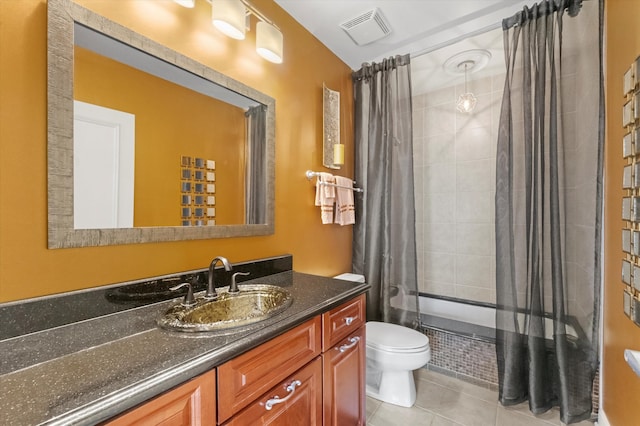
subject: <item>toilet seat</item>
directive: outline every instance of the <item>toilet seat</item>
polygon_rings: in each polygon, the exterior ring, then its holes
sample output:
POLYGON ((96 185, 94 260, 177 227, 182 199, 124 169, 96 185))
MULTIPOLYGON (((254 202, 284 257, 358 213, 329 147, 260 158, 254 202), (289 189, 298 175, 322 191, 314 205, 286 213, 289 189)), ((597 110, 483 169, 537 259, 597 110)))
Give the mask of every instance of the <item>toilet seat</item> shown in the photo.
POLYGON ((423 334, 415 330, 399 325, 387 323, 370 321, 366 323, 366 346, 384 351, 398 353, 412 353, 421 352, 429 350, 429 338, 423 334))

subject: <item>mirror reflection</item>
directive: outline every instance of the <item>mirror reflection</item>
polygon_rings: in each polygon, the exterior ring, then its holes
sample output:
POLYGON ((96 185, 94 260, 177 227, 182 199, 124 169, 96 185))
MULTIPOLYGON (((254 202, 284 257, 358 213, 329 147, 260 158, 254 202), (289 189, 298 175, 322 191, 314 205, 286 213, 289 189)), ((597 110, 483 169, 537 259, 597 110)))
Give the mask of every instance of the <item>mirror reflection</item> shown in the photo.
POLYGON ((272 98, 101 16, 68 0, 48 0, 48 219, 49 248, 56 248, 171 241, 272 234, 274 202, 275 102, 272 98))
MULTIPOLYGON (((250 223, 262 223, 264 206, 247 199, 248 164, 265 173, 264 158, 249 147, 264 146, 264 130, 258 129, 251 131, 250 122, 264 124, 264 119, 256 120, 255 115, 263 112, 261 104, 194 75, 79 24, 74 24, 74 228, 81 229, 174 226, 207 226, 250 223), (250 206, 256 214, 245 214, 245 208, 250 206)), ((260 183, 266 179, 255 176, 260 183)))

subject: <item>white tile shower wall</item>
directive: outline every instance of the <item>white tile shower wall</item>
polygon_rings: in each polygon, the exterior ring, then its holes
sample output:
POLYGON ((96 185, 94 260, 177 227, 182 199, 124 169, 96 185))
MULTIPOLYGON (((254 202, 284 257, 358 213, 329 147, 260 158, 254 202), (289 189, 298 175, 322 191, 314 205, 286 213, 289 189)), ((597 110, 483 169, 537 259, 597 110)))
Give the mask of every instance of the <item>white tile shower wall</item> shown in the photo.
MULTIPOLYGON (((595 234, 595 229, 591 221, 591 216, 595 209, 596 177, 596 151, 592 148, 597 145, 598 125, 598 102, 591 101, 599 91, 599 72, 597 59, 598 39, 598 2, 594 4, 585 4, 578 19, 565 19, 564 32, 563 58, 561 73, 561 100, 564 112, 561 117, 562 135, 561 142, 565 148, 563 161, 565 166, 564 183, 562 190, 566 196, 566 234, 563 242, 567 256, 564 271, 567 282, 567 314, 577 319, 584 330, 589 330, 593 319, 591 315, 594 294, 592 287, 594 281, 593 252, 590 241, 595 234)), ((551 310, 552 302, 550 280, 546 279, 545 302, 547 310, 551 310)), ((524 199, 521 195, 515 202, 519 209, 524 208, 524 199)), ((546 258, 544 268, 547 278, 550 270, 548 258, 546 258)), ((523 299, 526 295, 521 291, 518 296, 523 299)))
POLYGON ((598 103, 585 100, 597 98, 599 86, 598 54, 579 54, 586 51, 597 52, 598 44, 598 3, 585 2, 579 16, 582 21, 570 19, 564 29, 568 34, 574 34, 568 40, 575 40, 575 44, 569 44, 563 47, 569 54, 574 53, 563 61, 563 84, 568 80, 573 81, 572 92, 564 91, 563 101, 572 106, 571 112, 563 116, 565 129, 565 143, 575 148, 565 157, 565 162, 573 167, 573 177, 567 180, 567 189, 570 193, 570 201, 566 213, 573 219, 569 222, 567 244, 573 244, 575 256, 567 260, 567 271, 569 282, 569 310, 579 321, 584 330, 589 330, 592 321, 593 291, 583 291, 594 282, 593 253, 589 248, 588 240, 595 234, 595 229, 583 213, 595 211, 596 172, 596 163, 595 150, 586 148, 597 144, 598 126, 598 103))
POLYGON ((498 120, 504 76, 488 77, 474 80, 470 75, 469 87, 478 98, 478 104, 472 115, 456 112, 455 101, 463 89, 462 84, 448 87, 414 97, 414 165, 416 184, 416 208, 419 288, 422 292, 486 302, 495 302, 494 186, 495 178, 495 157, 498 120))
MULTIPOLYGON (((478 98, 476 109, 470 114, 458 113, 455 108, 455 101, 464 88, 463 84, 443 88, 414 97, 414 166, 416 182, 416 207, 419 289, 423 292, 487 302, 495 302, 495 234, 494 230, 495 154, 504 79, 504 72, 492 76, 479 79, 470 74, 469 88, 478 98)), ((563 109, 562 124, 565 153, 566 229, 567 262, 564 266, 568 283, 568 314, 575 316, 585 329, 589 329, 594 292, 585 290, 594 280, 593 257, 587 242, 596 232, 585 213, 595 210, 596 159, 586 147, 595 144, 598 132, 597 103, 584 101, 599 90, 599 74, 597 56, 582 54, 598 48, 598 2, 588 2, 583 5, 579 19, 566 19, 564 27, 565 39, 561 72, 563 109)), ((524 209, 525 200, 523 182, 516 183, 515 205, 518 210, 524 209)), ((517 98, 522 93, 517 87, 520 81, 515 81, 514 117, 521 116, 522 107, 517 98)), ((522 156, 521 146, 515 145, 514 156, 522 156)), ((517 224, 523 233, 524 220, 517 224)), ((522 256, 520 248, 516 247, 516 256, 522 256)), ((546 304, 550 307, 551 299, 547 296, 546 304)))

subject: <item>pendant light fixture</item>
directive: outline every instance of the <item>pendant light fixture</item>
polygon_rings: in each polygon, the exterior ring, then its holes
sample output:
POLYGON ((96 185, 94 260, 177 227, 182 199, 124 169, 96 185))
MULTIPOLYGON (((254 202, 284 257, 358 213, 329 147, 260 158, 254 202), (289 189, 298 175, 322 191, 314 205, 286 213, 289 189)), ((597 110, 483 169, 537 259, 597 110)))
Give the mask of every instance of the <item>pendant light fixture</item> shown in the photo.
POLYGON ((459 112, 466 113, 471 113, 475 107, 477 103, 477 99, 474 94, 468 91, 467 84, 467 75, 469 68, 473 69, 475 65, 475 61, 464 61, 457 66, 464 67, 464 76, 465 78, 464 93, 459 96, 456 104, 456 108, 459 112))
MULTIPOLYGON (((224 34, 232 38, 240 40, 245 39, 246 30, 250 28, 249 15, 253 14, 258 20, 256 27, 256 51, 260 56, 269 61, 278 64, 283 63, 283 35, 279 28, 246 0, 204 0, 211 4, 212 8, 212 22, 214 26, 224 34)), ((193 8, 195 4, 195 0, 173 0, 177 3, 185 7, 193 8)))
POLYGON ((449 74, 457 76, 464 73, 464 92, 458 98, 456 102, 456 110, 462 113, 471 113, 477 105, 477 98, 468 88, 468 74, 476 72, 485 67, 491 58, 490 51, 479 49, 464 51, 453 56, 446 60, 443 66, 444 70, 449 74))

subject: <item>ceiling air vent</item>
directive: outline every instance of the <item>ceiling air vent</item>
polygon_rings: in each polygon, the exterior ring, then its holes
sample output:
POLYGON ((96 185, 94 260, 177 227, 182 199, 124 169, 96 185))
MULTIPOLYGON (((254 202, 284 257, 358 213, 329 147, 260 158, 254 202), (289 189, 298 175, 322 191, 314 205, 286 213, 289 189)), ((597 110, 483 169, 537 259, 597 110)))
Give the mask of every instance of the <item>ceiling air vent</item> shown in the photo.
POLYGON ((358 45, 365 45, 371 43, 384 37, 391 33, 391 29, 378 8, 375 8, 349 20, 340 24, 340 26, 353 40, 358 45))

